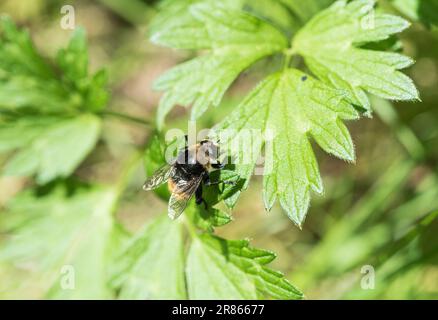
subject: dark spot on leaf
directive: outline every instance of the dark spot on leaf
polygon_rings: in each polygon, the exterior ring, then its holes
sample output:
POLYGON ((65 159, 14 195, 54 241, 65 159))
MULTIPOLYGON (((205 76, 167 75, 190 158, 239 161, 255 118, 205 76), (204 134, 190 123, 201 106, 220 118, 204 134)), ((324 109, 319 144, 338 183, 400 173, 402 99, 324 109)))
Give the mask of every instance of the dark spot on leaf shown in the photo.
POLYGON ((301 80, 303 81, 303 82, 307 80, 309 78, 306 76, 302 76, 301 80))

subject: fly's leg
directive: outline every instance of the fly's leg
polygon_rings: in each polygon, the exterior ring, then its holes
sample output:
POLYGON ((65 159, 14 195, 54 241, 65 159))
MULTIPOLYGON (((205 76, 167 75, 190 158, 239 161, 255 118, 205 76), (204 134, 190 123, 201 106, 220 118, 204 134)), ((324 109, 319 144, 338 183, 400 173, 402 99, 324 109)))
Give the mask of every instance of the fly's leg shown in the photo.
POLYGON ((226 166, 218 161, 215 163, 213 163, 211 164, 212 168, 217 169, 222 169, 226 166))
POLYGON ((236 182, 227 180, 211 181, 209 175, 205 175, 204 180, 204 185, 207 186, 212 186, 222 184, 230 185, 235 186, 236 184, 236 182))
POLYGON ((202 194, 202 184, 200 184, 195 193, 196 203, 197 205, 204 204, 206 210, 208 207, 208 206, 207 202, 203 199, 202 194))
POLYGON ((234 186, 236 185, 236 182, 235 181, 225 180, 221 180, 219 181, 209 182, 209 183, 205 185, 208 186, 212 186, 222 184, 234 186))
MULTIPOLYGON (((236 185, 236 182, 233 181, 221 180, 213 182, 210 181, 209 176, 207 181, 204 183, 208 186, 222 184, 222 183, 228 185, 236 185)), ((224 169, 225 165, 226 164, 220 163, 218 160, 216 163, 212 164, 212 167, 215 169, 224 169)))

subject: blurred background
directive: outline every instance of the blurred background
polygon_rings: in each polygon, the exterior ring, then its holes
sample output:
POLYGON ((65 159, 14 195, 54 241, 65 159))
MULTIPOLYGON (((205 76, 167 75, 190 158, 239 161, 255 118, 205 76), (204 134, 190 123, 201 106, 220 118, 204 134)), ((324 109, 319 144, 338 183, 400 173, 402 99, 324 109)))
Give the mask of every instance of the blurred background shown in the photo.
MULTIPOLYGON (((407 72, 414 80, 421 94, 422 102, 390 103, 373 97, 374 118, 347 123, 356 145, 357 159, 356 164, 349 164, 329 156, 315 147, 325 188, 325 196, 314 196, 303 230, 297 229, 277 205, 269 214, 264 211, 261 180, 255 177, 233 211, 234 222, 216 230, 227 239, 250 238, 254 246, 272 250, 279 255, 271 266, 281 271, 311 299, 353 299, 357 298, 388 299, 438 299, 438 221, 433 214, 438 208, 438 31, 433 27, 415 23, 401 35, 403 52, 417 61, 407 72), (375 290, 363 290, 360 285, 365 265, 372 265, 376 271, 375 290)), ((157 12, 157 1, 127 0, 102 0, 84 1, 78 0, 73 2, 76 10, 76 24, 84 27, 88 35, 91 69, 107 68, 109 75, 111 97, 109 109, 153 122, 161 93, 152 91, 152 83, 161 74, 172 66, 191 57, 194 53, 169 50, 152 45, 147 39, 148 24, 157 12)), ((77 170, 76 175, 81 180, 102 183, 115 183, 129 154, 144 144, 154 134, 146 125, 129 123, 112 117, 104 121, 103 135, 96 149, 77 170)), ((17 24, 28 29, 39 51, 49 57, 53 57, 58 49, 67 44, 71 31, 61 29, 59 25, 63 1, 31 0, 22 1, 0 0, 0 12, 9 14, 17 24)), ((116 215, 129 231, 136 232, 150 219, 166 211, 167 204, 152 194, 139 191, 144 179, 143 168, 137 168, 138 172, 130 182, 116 215)), ((198 122, 198 127, 210 127, 224 118, 277 61, 273 58, 258 63, 239 77, 227 94, 221 106, 210 111, 198 122)), ((0 177, 0 207, 4 205, 31 182, 27 178, 0 177)), ((173 110, 167 122, 168 128, 176 127, 185 130, 189 111, 179 107, 173 110)), ((36 286, 32 292, 25 292, 22 297, 39 298, 41 294, 36 286)))

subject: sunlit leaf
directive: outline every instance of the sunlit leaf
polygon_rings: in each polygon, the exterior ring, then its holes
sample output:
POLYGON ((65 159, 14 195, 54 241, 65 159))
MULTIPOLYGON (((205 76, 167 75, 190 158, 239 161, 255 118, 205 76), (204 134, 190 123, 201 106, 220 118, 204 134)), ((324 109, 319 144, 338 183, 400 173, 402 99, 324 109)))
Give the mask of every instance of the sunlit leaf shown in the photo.
POLYGON ((357 0, 351 2, 339 1, 313 18, 296 36, 293 41, 293 48, 305 58, 306 64, 316 76, 338 88, 345 90, 351 103, 364 109, 366 114, 370 115, 371 107, 366 92, 391 100, 414 100, 419 99, 418 91, 411 79, 397 70, 407 68, 413 63, 412 59, 400 54, 361 49, 357 47, 364 43, 381 41, 387 39, 392 35, 401 32, 409 26, 408 22, 399 17, 374 11, 375 0, 357 0))
POLYGON ((85 115, 74 118, 54 118, 34 117, 28 118, 22 117, 16 121, 0 126, 0 151, 18 150, 8 161, 3 171, 5 176, 31 176, 35 175, 38 182, 43 184, 58 177, 68 177, 84 159, 95 146, 100 133, 101 125, 99 118, 91 115, 85 115))
POLYGON ((303 299, 303 294, 287 281, 281 273, 269 269, 266 265, 276 258, 274 253, 268 251, 250 247, 247 240, 235 241, 230 241, 206 234, 194 240, 188 253, 186 272, 188 291, 190 299, 256 299, 260 296, 271 297, 279 299, 303 299))
POLYGON ((264 195, 266 209, 270 210, 277 198, 289 217, 298 225, 302 226, 310 201, 310 190, 322 193, 322 184, 317 163, 308 138, 310 135, 326 151, 342 159, 354 161, 354 147, 350 136, 342 120, 358 119, 357 111, 344 99, 342 92, 333 89, 319 81, 308 76, 297 70, 289 69, 273 75, 264 81, 238 106, 234 112, 215 128, 221 140, 228 148, 235 161, 237 174, 248 182, 263 146, 263 140, 268 134, 273 139, 265 146, 264 195), (255 130, 258 135, 250 135, 255 130))
POLYGON ((163 126, 164 118, 175 105, 192 106, 192 118, 196 119, 204 113, 210 105, 217 106, 220 102, 226 90, 242 71, 261 58, 282 50, 287 46, 287 40, 278 30, 259 19, 241 11, 233 9, 222 4, 213 3, 207 2, 194 5, 189 8, 194 21, 198 21, 203 27, 203 33, 188 31, 181 27, 167 28, 160 32, 153 35, 152 42, 177 48, 209 49, 208 53, 173 68, 158 79, 155 84, 155 88, 165 92, 161 100, 157 117, 159 127, 163 126))
POLYGON ((184 278, 184 267, 182 227, 180 223, 170 220, 165 213, 145 227, 137 236, 135 236, 119 254, 115 256, 112 267, 113 273, 112 285, 120 290, 119 298, 124 299, 185 299, 186 297, 184 278))
POLYGON ((104 71, 89 76, 88 67, 88 54, 84 29, 79 28, 75 31, 68 46, 58 52, 56 69, 47 62, 35 49, 27 32, 18 29, 9 18, 2 17, 0 21, 0 152, 13 152, 6 164, 2 174, 18 176, 36 176, 38 183, 45 183, 57 178, 71 175, 94 147, 100 135, 101 119, 92 113, 101 110, 107 104, 108 94, 105 88, 107 79, 104 71))

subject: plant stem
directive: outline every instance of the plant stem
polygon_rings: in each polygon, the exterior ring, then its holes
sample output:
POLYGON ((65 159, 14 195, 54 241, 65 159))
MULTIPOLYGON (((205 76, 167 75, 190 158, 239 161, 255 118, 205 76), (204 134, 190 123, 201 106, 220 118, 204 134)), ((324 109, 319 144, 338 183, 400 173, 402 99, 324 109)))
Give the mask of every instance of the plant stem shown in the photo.
POLYGON ((284 51, 284 61, 283 70, 285 70, 289 68, 291 60, 294 55, 296 55, 296 51, 292 48, 290 48, 285 50, 284 51))
POLYGON ((284 61, 283 70, 285 70, 289 68, 290 63, 292 56, 290 55, 286 55, 284 61))
POLYGON ((143 125, 149 127, 151 126, 151 123, 145 119, 140 118, 123 113, 117 112, 116 111, 104 110, 99 113, 100 115, 105 116, 113 117, 129 121, 135 123, 143 125))

